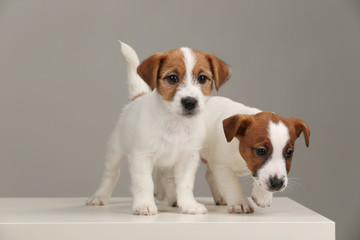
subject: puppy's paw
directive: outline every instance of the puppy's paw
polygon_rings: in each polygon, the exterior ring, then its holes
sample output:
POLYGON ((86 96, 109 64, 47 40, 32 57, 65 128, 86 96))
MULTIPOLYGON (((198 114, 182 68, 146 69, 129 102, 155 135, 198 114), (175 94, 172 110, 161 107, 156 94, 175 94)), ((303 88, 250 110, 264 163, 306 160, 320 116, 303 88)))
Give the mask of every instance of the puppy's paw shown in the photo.
POLYGON ((207 212, 207 208, 202 204, 196 202, 194 203, 188 204, 184 204, 180 206, 182 214, 206 214, 207 212))
POLYGON ((172 207, 178 207, 177 201, 176 192, 168 191, 167 194, 166 198, 167 198, 168 205, 172 207))
POLYGON ((253 200, 257 205, 258 206, 263 208, 267 207, 271 207, 270 206, 272 202, 273 195, 272 193, 262 189, 258 186, 254 186, 251 196, 253 200))
POLYGON ((138 215, 156 215, 158 211, 156 206, 153 204, 143 204, 145 205, 141 205, 133 206, 133 214, 138 215))
POLYGON ((227 205, 227 203, 224 197, 222 196, 219 197, 215 199, 214 200, 216 205, 227 205))
POLYGON ((258 206, 263 208, 268 207, 270 207, 272 202, 272 194, 264 194, 261 196, 257 196, 252 194, 252 196, 251 196, 253 200, 257 205, 258 206))
POLYGON ((101 195, 95 195, 91 197, 87 200, 86 205, 93 206, 100 206, 107 205, 109 201, 110 197, 101 195))
POLYGON ((237 204, 228 205, 228 212, 231 213, 242 213, 247 214, 252 213, 254 212, 254 208, 248 200, 246 198, 246 201, 243 201, 237 204))

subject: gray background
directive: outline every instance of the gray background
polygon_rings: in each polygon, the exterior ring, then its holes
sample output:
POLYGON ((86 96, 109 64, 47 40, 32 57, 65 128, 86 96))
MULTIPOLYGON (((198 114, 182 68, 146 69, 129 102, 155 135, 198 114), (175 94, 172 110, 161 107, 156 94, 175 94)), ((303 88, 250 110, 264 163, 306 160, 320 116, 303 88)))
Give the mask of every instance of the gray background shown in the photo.
MULTIPOLYGON (((0 197, 29 197, 90 196, 98 185, 103 168, 105 144, 121 109, 127 102, 128 95, 125 85, 125 63, 121 56, 117 40, 120 39, 134 47, 142 60, 158 51, 164 51, 183 46, 187 46, 217 55, 232 67, 232 79, 217 93, 246 104, 287 116, 296 117, 306 120, 312 131, 309 150, 305 148, 303 137, 298 141, 290 177, 295 178, 295 187, 277 196, 287 196, 336 221, 337 239, 360 239, 359 180, 359 135, 360 45, 360 1, 307 0, 303 1, 290 0, 262 1, 90 1, 47 1, 43 0, 23 1, 8 1, 0 0, 0 197)), ((124 166, 114 196, 128 196, 129 173, 124 166)), ((200 167, 194 192, 198 196, 211 196, 204 178, 204 168, 200 167)), ((250 188, 250 179, 244 179, 245 185, 250 188)))

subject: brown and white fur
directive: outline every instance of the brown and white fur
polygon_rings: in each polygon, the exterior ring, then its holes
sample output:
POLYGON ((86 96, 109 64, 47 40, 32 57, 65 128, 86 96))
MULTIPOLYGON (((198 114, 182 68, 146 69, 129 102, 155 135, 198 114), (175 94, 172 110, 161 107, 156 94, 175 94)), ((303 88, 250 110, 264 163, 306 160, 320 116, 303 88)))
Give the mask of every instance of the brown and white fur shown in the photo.
POLYGON ((206 102, 212 90, 214 81, 217 90, 230 77, 230 71, 226 64, 211 54, 207 54, 188 48, 181 48, 153 55, 140 64, 136 52, 129 46, 122 43, 122 52, 128 64, 128 83, 131 102, 124 107, 119 120, 110 139, 106 158, 105 169, 100 186, 94 195, 87 201, 87 205, 102 205, 107 204, 118 179, 120 167, 124 160, 128 159, 131 178, 131 189, 133 197, 132 213, 140 215, 152 215, 157 213, 157 209, 154 199, 154 186, 152 176, 153 169, 160 175, 164 176, 171 175, 176 186, 173 191, 176 195, 177 203, 183 213, 197 214, 207 212, 205 206, 195 201, 193 194, 194 179, 200 158, 199 152, 205 138, 205 126, 202 113, 206 102))
POLYGON ((255 108, 251 108, 223 97, 213 97, 208 100, 204 113, 207 134, 201 154, 202 158, 206 160, 208 166, 206 177, 209 184, 216 204, 227 204, 229 213, 251 213, 255 210, 245 195, 242 185, 236 176, 252 175, 254 180, 252 194, 253 201, 260 207, 271 206, 273 192, 281 191, 287 186, 288 180, 287 175, 290 170, 295 141, 303 131, 307 147, 309 143, 310 131, 306 123, 299 119, 291 118, 285 118, 272 112, 262 112, 255 108))

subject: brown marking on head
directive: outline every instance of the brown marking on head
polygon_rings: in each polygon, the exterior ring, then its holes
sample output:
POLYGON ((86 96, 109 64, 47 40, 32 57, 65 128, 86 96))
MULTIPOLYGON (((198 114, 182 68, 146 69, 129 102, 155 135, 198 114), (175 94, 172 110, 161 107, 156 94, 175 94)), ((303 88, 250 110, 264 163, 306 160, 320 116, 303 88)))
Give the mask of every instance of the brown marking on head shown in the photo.
POLYGON ((180 49, 175 49, 166 53, 166 55, 163 60, 161 67, 159 70, 157 83, 156 86, 158 93, 162 96, 165 101, 171 101, 175 95, 178 87, 183 83, 186 74, 186 70, 183 53, 180 49), (174 84, 169 83, 168 78, 172 75, 176 75, 178 82, 174 84))
POLYGON ((200 76, 202 75, 206 76, 207 80, 206 82, 201 84, 201 88, 204 95, 208 96, 211 94, 213 86, 213 80, 215 83, 216 91, 229 79, 230 75, 230 68, 221 60, 211 54, 206 54, 196 50, 192 50, 196 58, 196 62, 192 71, 193 75, 195 79, 199 80, 200 76))
POLYGON ((203 93, 205 96, 209 96, 211 94, 213 86, 213 76, 210 63, 204 53, 194 50, 193 51, 194 55, 196 59, 196 62, 192 70, 192 74, 197 82, 198 81, 199 81, 200 76, 202 76, 202 75, 206 77, 206 79, 204 83, 200 83, 201 89, 203 93))
POLYGON ((288 173, 290 171, 292 156, 292 153, 290 157, 285 157, 287 150, 294 150, 295 141, 303 131, 307 148, 309 145, 310 130, 306 123, 299 119, 291 118, 285 118, 272 112, 261 112, 254 115, 234 115, 224 120, 223 121, 223 126, 226 139, 229 143, 235 136, 239 141, 239 151, 241 155, 246 162, 253 175, 256 176, 258 170, 267 160, 272 154, 273 149, 272 144, 269 138, 269 134, 268 129, 270 121, 277 123, 280 121, 288 128, 290 137, 288 143, 284 146, 283 153, 284 159, 286 159, 286 169, 288 173), (256 152, 258 148, 266 149, 266 155, 260 157, 256 152))
POLYGON ((211 54, 207 54, 207 58, 210 63, 212 74, 213 72, 213 79, 215 83, 215 87, 217 91, 218 91, 221 86, 228 80, 231 74, 230 68, 221 60, 211 54))
POLYGON ((145 60, 138 66, 137 71, 139 75, 150 87, 153 90, 156 86, 158 75, 159 69, 161 68, 161 64, 166 54, 160 53, 156 53, 145 60))
MULTIPOLYGON (((138 67, 137 71, 141 78, 149 85, 152 90, 156 88, 158 93, 162 96, 165 101, 172 101, 176 93, 178 87, 184 82, 186 75, 186 67, 184 55, 181 49, 175 49, 170 51, 162 53, 157 53, 142 62, 138 67), (179 81, 171 85, 168 80, 171 75, 175 75, 179 81)), ((213 80, 217 91, 223 83, 227 81, 230 76, 230 69, 223 61, 210 54, 206 54, 196 50, 191 49, 196 59, 196 61, 192 70, 192 74, 195 81, 199 81, 202 91, 205 96, 210 96, 212 89, 212 82, 213 80), (201 75, 205 75, 207 79, 204 83, 200 82, 199 78, 201 75)))

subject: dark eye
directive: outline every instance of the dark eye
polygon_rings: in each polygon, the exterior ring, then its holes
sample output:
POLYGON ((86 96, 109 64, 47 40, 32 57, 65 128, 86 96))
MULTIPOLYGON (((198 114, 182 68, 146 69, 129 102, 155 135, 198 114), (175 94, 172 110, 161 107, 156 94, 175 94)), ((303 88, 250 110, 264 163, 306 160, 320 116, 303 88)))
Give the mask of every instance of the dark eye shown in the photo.
POLYGON ((177 75, 171 74, 173 75, 170 75, 166 77, 167 81, 171 84, 174 84, 178 82, 178 79, 177 75))
POLYGON ((208 79, 208 77, 204 75, 200 75, 198 78, 199 83, 202 84, 206 83, 206 82, 208 79))
POLYGON ((293 153, 293 150, 291 149, 287 149, 285 153, 285 158, 287 159, 291 157, 293 153))
POLYGON ((256 148, 255 150, 257 155, 261 157, 265 156, 267 153, 266 149, 264 148, 256 148))

